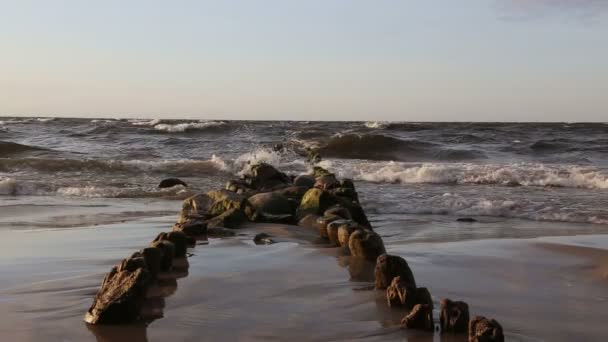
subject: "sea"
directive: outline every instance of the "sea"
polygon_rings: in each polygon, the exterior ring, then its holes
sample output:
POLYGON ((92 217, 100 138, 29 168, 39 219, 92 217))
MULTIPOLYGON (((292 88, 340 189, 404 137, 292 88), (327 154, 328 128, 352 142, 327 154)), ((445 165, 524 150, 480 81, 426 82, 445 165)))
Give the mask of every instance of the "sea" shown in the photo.
MULTIPOLYGON (((238 178, 252 163, 266 162, 290 174, 302 174, 311 170, 312 164, 307 158, 313 151, 322 158, 317 164, 355 181, 365 210, 375 227, 387 226, 400 240, 435 240, 474 239, 488 237, 521 237, 608 232, 608 123, 477 123, 264 121, 211 121, 201 120, 38 118, 4 117, 0 119, 0 206, 33 206, 52 203, 82 206, 90 212, 99 211, 99 217, 89 217, 83 222, 72 217, 56 224, 69 227, 123 217, 167 214, 172 210, 178 210, 181 200, 193 194, 223 187, 227 180, 238 178), (178 177, 189 186, 158 189, 158 182, 167 177, 178 177), (477 224, 457 222, 458 218, 473 218, 477 224)), ((19 222, 4 216, 0 224, 13 227, 32 227, 32 222, 19 222)))

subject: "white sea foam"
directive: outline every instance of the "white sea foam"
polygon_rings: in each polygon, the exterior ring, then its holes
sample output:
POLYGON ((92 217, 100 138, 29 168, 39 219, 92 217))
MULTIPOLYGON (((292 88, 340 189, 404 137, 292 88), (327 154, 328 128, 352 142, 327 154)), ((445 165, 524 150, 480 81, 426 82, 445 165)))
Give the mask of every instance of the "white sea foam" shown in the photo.
POLYGON ((387 122, 377 121, 369 121, 371 122, 366 122, 364 123, 365 127, 372 129, 381 129, 386 128, 388 124, 387 122))
POLYGON ((608 174, 606 170, 569 165, 525 164, 511 164, 507 165, 491 164, 445 163, 430 163, 418 164, 391 162, 362 162, 358 163, 345 163, 337 170, 341 176, 372 182, 401 183, 468 184, 484 184, 532 186, 542 186, 597 189, 608 189, 608 174))
POLYGON ((16 195, 18 191, 17 192, 18 188, 16 180, 12 178, 0 178, 0 195, 16 195))
POLYGON ((147 120, 139 119, 135 119, 133 120, 129 120, 130 123, 135 126, 154 126, 158 124, 160 124, 161 120, 159 119, 147 120))
POLYGON ((184 132, 192 130, 197 130, 221 126, 225 124, 225 122, 219 121, 197 121, 199 122, 194 122, 174 124, 163 124, 161 123, 153 125, 156 130, 174 133, 177 132, 184 132))

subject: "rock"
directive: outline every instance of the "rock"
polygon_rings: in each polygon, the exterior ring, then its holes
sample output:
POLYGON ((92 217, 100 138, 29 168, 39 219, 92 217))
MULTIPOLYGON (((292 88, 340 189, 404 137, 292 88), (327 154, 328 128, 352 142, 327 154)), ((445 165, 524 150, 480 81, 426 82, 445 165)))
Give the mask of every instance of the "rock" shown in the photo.
POLYGON ((363 257, 372 262, 375 262, 378 257, 386 252, 383 242, 379 235, 372 231, 366 230, 357 230, 350 235, 348 244, 351 255, 355 257, 363 257))
POLYGON ((270 217, 274 215, 282 215, 293 216, 295 213, 295 206, 288 198, 276 192, 266 192, 264 193, 259 193, 248 198, 248 200, 252 207, 260 213, 264 217, 270 217))
POLYGON ((350 236, 353 233, 358 230, 363 230, 364 228, 356 223, 355 223, 351 221, 350 223, 345 225, 341 225, 338 229, 338 241, 340 246, 343 247, 348 247, 350 236))
POLYGON ((187 184, 183 181, 177 178, 166 178, 168 179, 164 179, 159 183, 158 188, 167 188, 172 187, 177 185, 181 185, 185 187, 187 187, 187 184))
POLYGON ((207 236, 209 237, 218 238, 231 237, 236 235, 236 234, 233 230, 224 228, 218 226, 218 227, 209 228, 207 232, 207 236))
POLYGON ((371 229, 371 225, 366 216, 361 206, 357 203, 353 201, 347 199, 343 197, 336 196, 332 196, 337 203, 348 210, 350 214, 352 220, 367 228, 371 229))
POLYGON ((252 188, 259 190, 269 190, 278 185, 286 184, 290 183, 289 177, 285 174, 279 171, 275 168, 269 164, 265 163, 260 163, 251 166, 250 171, 251 175, 247 180, 252 188))
POLYGON ((174 231, 167 233, 160 233, 154 240, 154 242, 159 241, 167 240, 173 243, 175 252, 175 258, 182 258, 186 257, 186 254, 188 245, 193 245, 192 240, 189 239, 186 234, 180 231, 174 231))
POLYGON ((331 174, 327 174, 316 178, 315 182, 314 187, 323 190, 328 190, 332 189, 337 188, 341 185, 335 176, 335 175, 331 174))
POLYGON ((465 302, 459 301, 452 301, 449 299, 442 299, 440 302, 441 309, 440 320, 441 330, 442 332, 461 333, 465 333, 468 331, 469 323, 469 311, 468 306, 465 302))
POLYGON ((182 223, 194 220, 206 220, 220 215, 231 209, 241 209, 250 218, 255 214, 248 202, 245 196, 226 190, 215 190, 210 191, 205 194, 198 194, 184 200, 180 216, 178 223, 182 223))
POLYGON ((335 205, 328 209, 324 212, 324 216, 339 216, 343 218, 343 219, 350 220, 351 218, 350 212, 345 208, 341 206, 337 205, 335 205))
POLYGON ((356 190, 354 184, 354 183, 351 179, 347 178, 345 178, 340 181, 340 187, 342 188, 346 188, 351 189, 354 191, 356 190))
POLYGON ((152 278, 156 278, 157 274, 161 271, 162 267, 163 257, 163 252, 160 248, 156 247, 147 247, 138 252, 143 258, 146 264, 146 267, 151 274, 152 278))
POLYGON ((294 184, 295 186, 304 187, 308 189, 314 187, 315 183, 315 179, 313 176, 307 175, 300 175, 294 179, 294 184))
POLYGON ((256 245, 267 244, 272 244, 276 242, 270 237, 272 236, 265 233, 258 233, 254 238, 254 242, 256 245))
POLYGON ((341 187, 337 187, 329 190, 329 192, 333 195, 337 197, 348 201, 355 205, 359 205, 359 200, 357 192, 354 189, 341 187))
POLYGON ((244 181, 236 180, 231 180, 226 183, 225 189, 232 192, 239 193, 239 192, 243 193, 247 192, 252 191, 244 181))
POLYGON ((141 311, 146 298, 146 292, 152 281, 150 274, 146 268, 137 268, 132 271, 126 269, 120 270, 115 266, 110 273, 104 279, 100 289, 96 295, 92 305, 87 312, 84 321, 90 324, 126 324, 135 322, 140 319, 141 311))
POLYGON ((402 326, 408 329, 415 329, 429 331, 434 331, 433 315, 431 306, 424 304, 416 304, 407 316, 405 316, 401 322, 402 326))
POLYGON ((326 228, 327 232, 327 237, 332 245, 336 246, 340 246, 340 244, 338 236, 338 231, 341 226, 345 225, 349 225, 352 221, 348 220, 339 219, 331 222, 327 224, 326 228))
POLYGON ((327 192, 316 188, 312 188, 307 191, 304 195, 300 204, 297 210, 297 216, 300 218, 310 214, 323 215, 324 212, 336 203, 336 202, 333 196, 327 192))
POLYGON ((192 219, 185 222, 178 222, 173 225, 172 230, 175 231, 180 231, 184 233, 189 236, 195 236, 207 234, 206 233, 208 225, 207 221, 200 219, 192 219))
POLYGON ((160 265, 160 270, 166 272, 170 271, 172 267, 173 261, 175 257, 175 248, 174 244, 170 241, 166 240, 156 241, 152 242, 150 246, 158 248, 162 254, 160 265))
POLYGON ((242 224, 248 220, 244 212, 240 209, 236 208, 233 208, 228 210, 220 215, 214 217, 206 221, 207 223, 207 233, 210 228, 222 227, 227 228, 238 228, 242 224))
POLYGON ((273 193, 275 193, 283 196, 290 200, 295 201, 296 203, 296 208, 301 201, 304 195, 309 189, 308 187, 298 186, 290 186, 285 188, 273 191, 273 193))
POLYGON ((393 277, 392 283, 388 286, 386 293, 388 305, 391 307, 400 307, 413 308, 415 305, 420 304, 428 305, 433 308, 432 298, 427 288, 421 287, 422 288, 409 287, 407 282, 401 280, 401 276, 393 277))
POLYGON ((475 316, 469 323, 469 342, 504 342, 503 330, 500 324, 496 320, 492 319, 488 319, 482 316, 475 316))
POLYGON ((317 215, 313 214, 308 214, 301 218, 297 223, 298 226, 309 227, 317 227, 317 222, 320 218, 322 218, 317 215))
POLYGON ((327 239, 329 238, 327 228, 329 224, 335 221, 340 220, 341 220, 341 217, 337 216, 324 216, 322 217, 318 217, 318 218, 314 224, 315 228, 316 227, 320 237, 327 239))
POLYGON ((312 175, 315 179, 322 176, 328 175, 332 175, 332 173, 322 167, 318 166, 314 166, 316 167, 313 167, 313 171, 312 175))
POLYGON ((376 289, 386 289, 391 283, 395 277, 400 277, 400 280, 406 288, 417 288, 414 276, 406 260, 401 257, 392 255, 383 254, 377 258, 375 270, 375 283, 376 289))
POLYGON ((470 223, 477 222, 477 220, 473 218, 469 217, 465 217, 463 218, 459 218, 455 221, 460 222, 468 222, 470 223))

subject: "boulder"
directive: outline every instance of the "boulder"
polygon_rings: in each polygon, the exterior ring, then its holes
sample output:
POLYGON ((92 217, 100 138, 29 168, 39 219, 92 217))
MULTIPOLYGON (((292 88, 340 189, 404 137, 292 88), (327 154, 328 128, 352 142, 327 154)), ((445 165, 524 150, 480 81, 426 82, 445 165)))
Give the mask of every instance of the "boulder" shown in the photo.
POLYGON ((442 299, 440 302, 441 309, 440 318, 441 332, 460 333, 467 333, 469 326, 469 311, 468 306, 465 302, 459 301, 452 301, 449 299, 442 299))
POLYGON ((237 208, 233 208, 226 211, 220 215, 214 217, 206 221, 207 225, 207 232, 212 228, 220 227, 227 228, 238 228, 242 224, 248 220, 243 210, 237 208))
POLYGON ((180 216, 178 223, 183 223, 193 220, 206 220, 222 214, 231 209, 240 209, 244 211, 247 216, 254 215, 254 212, 251 208, 245 196, 228 190, 218 190, 210 191, 205 194, 198 194, 184 200, 180 216))
POLYGON ((335 205, 328 209, 324 212, 324 216, 339 216, 343 218, 343 219, 350 220, 351 218, 350 212, 345 208, 339 205, 335 205))
POLYGON ((354 204, 359 205, 359 201, 358 194, 354 189, 341 187, 336 187, 329 190, 328 191, 333 195, 337 197, 348 201, 353 203, 354 204))
POLYGON ((304 195, 310 188, 302 186, 290 186, 285 188, 273 191, 273 193, 275 193, 283 196, 290 200, 295 201, 298 205, 300 202, 304 195))
POLYGON ((105 277, 99 290, 94 299, 93 303, 85 315, 84 321, 90 324, 125 324, 137 322, 141 317, 141 310, 145 301, 147 289, 152 284, 152 279, 148 270, 144 267, 136 268, 132 270, 125 269, 119 270, 119 267, 114 267, 109 274, 105 277))
POLYGON ((336 202, 333 196, 327 192, 316 188, 312 188, 307 191, 304 195, 297 210, 297 216, 301 218, 309 214, 323 215, 324 212, 336 203, 336 202))
POLYGON ((275 243, 275 242, 269 234, 264 233, 260 233, 256 235, 253 240, 256 245, 264 245, 271 244, 275 243))
POLYGON ((171 231, 173 232, 166 233, 162 232, 155 238, 153 242, 162 241, 166 240, 172 242, 174 246, 174 254, 175 258, 182 258, 186 257, 187 247, 193 244, 193 241, 184 233, 180 231, 171 231))
MULTIPOLYGON (((376 289, 386 289, 391 283, 395 277, 400 277, 400 282, 407 288, 416 288, 416 284, 414 276, 406 260, 401 257, 392 255, 383 254, 378 257, 376 261, 375 274, 375 285, 376 289)), ((358 233, 356 231, 353 235, 358 233)))
POLYGON ((427 288, 421 287, 422 288, 409 287, 407 282, 401 280, 400 276, 394 277, 386 292, 387 302, 390 307, 402 307, 411 308, 418 304, 423 304, 433 306, 432 298, 427 288))
POLYGON ((153 278, 156 278, 157 274, 161 271, 163 258, 163 252, 160 248, 156 247, 147 247, 136 253, 142 256, 146 264, 146 267, 150 273, 153 278))
POLYGON ((338 229, 338 241, 340 246, 343 247, 348 247, 350 236, 353 233, 358 230, 363 230, 364 228, 358 224, 351 221, 350 222, 350 223, 345 225, 341 225, 338 229))
POLYGON ((332 189, 337 188, 341 185, 335 176, 336 175, 330 174, 325 174, 327 175, 320 176, 316 178, 315 182, 314 187, 317 188, 324 190, 328 190, 332 189))
POLYGON ((340 181, 340 187, 342 188, 346 188, 351 189, 354 191, 356 190, 354 184, 353 180, 352 180, 348 178, 345 178, 340 181))
POLYGON ((252 189, 248 187, 247 183, 243 181, 239 180, 229 180, 226 184, 225 189, 236 193, 244 193, 252 191, 252 189))
POLYGON ((383 242, 379 235, 372 231, 368 230, 358 230, 350 235, 348 247, 352 256, 357 257, 363 257, 372 262, 375 262, 378 257, 386 252, 383 242))
POLYGON ((260 163, 251 166, 250 171, 250 176, 246 179, 250 187, 259 190, 268 190, 273 188, 279 185, 287 184, 291 183, 289 177, 285 174, 279 171, 271 165, 266 163, 260 163))
POLYGON ((318 218, 314 224, 315 228, 316 227, 319 234, 322 238, 328 239, 329 237, 327 229, 328 225, 333 222, 339 220, 341 220, 341 217, 332 215, 333 216, 328 216, 318 217, 318 218))
POLYGON ((297 223, 298 226, 309 227, 316 227, 318 226, 317 221, 322 218, 315 214, 308 214, 301 218, 297 223))
POLYGON ((339 228, 342 226, 351 224, 353 222, 349 220, 339 219, 331 222, 327 224, 326 228, 327 232, 327 237, 332 245, 336 246, 340 246, 338 235, 339 228))
POLYGON ((308 189, 314 187, 315 183, 315 179, 313 176, 307 175, 300 175, 294 179, 294 184, 295 186, 304 187, 308 189))
POLYGON ((416 304, 412 309, 409 314, 402 319, 401 323, 404 328, 411 329, 415 329, 429 331, 434 331, 433 313, 431 305, 421 304, 416 304))
POLYGON ((371 229, 371 225, 361 206, 356 202, 343 197, 335 196, 331 195, 336 203, 345 208, 349 211, 352 220, 362 225, 371 229))
POLYGON ((475 316, 469 323, 469 332, 468 334, 469 342, 504 342, 503 330, 500 324, 496 320, 492 319, 488 319, 482 316, 475 316))
POLYGON ((181 185, 185 187, 187 187, 187 184, 183 181, 177 178, 166 178, 168 179, 164 179, 159 183, 158 188, 166 188, 173 187, 177 185, 181 185))
POLYGON ((312 175, 315 179, 322 176, 329 175, 333 175, 332 173, 322 167, 318 166, 314 166, 316 167, 313 167, 312 175))
POLYGON ((206 234, 207 228, 208 226, 207 221, 200 219, 191 219, 187 221, 175 223, 172 228, 173 231, 180 231, 184 233, 189 236, 195 236, 202 235, 206 234))
POLYGON ((170 241, 166 240, 156 241, 152 242, 150 246, 153 247, 158 248, 162 253, 160 265, 160 271, 167 272, 171 270, 174 257, 175 259, 175 248, 174 244, 170 241))
POLYGON ((295 214, 295 208, 293 203, 286 197, 276 192, 266 192, 264 193, 259 193, 248 198, 248 200, 252 207, 256 210, 263 216, 282 215, 286 215, 291 216, 295 214))

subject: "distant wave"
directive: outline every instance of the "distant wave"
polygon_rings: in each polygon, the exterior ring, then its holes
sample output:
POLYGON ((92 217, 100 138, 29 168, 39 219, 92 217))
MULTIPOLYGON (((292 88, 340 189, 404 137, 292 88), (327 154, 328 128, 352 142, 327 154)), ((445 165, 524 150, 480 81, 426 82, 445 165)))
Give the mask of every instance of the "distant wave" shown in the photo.
POLYGON ((15 143, 12 142, 0 141, 0 157, 12 155, 22 153, 40 151, 51 151, 44 148, 15 143))
POLYGON ((193 122, 173 124, 162 123, 158 123, 153 126, 155 130, 172 133, 176 133, 183 132, 204 130, 222 126, 226 125, 226 122, 220 121, 199 121, 197 122, 193 122))
POLYGON ((486 158, 482 152, 474 150, 464 150, 453 148, 444 148, 438 144, 413 139, 409 140, 404 140, 386 135, 376 134, 365 134, 361 135, 353 134, 340 134, 331 138, 324 144, 319 147, 318 151, 323 157, 350 158, 374 160, 394 160, 405 161, 438 160, 453 161, 479 159, 486 158))
MULTIPOLYGON (((571 188, 608 189, 608 171, 574 166, 559 166, 540 164, 526 164, 492 165, 461 163, 427 163, 419 164, 392 162, 372 162, 368 163, 344 163, 337 167, 338 173, 342 176, 365 181, 383 183, 418 183, 441 184, 478 184, 510 186, 560 187, 571 188)), ((326 162, 332 164, 331 160, 326 162)))
POLYGON ((25 158, 21 159, 0 159, 0 172, 13 172, 25 170, 34 170, 42 172, 84 172, 105 174, 109 173, 128 174, 139 174, 143 173, 158 174, 169 174, 180 177, 197 176, 203 176, 212 174, 216 174, 222 170, 222 166, 217 164, 215 160, 193 160, 189 159, 177 160, 155 160, 151 161, 143 160, 108 160, 86 159, 53 159, 31 158, 25 158))

